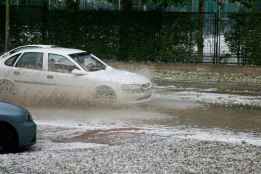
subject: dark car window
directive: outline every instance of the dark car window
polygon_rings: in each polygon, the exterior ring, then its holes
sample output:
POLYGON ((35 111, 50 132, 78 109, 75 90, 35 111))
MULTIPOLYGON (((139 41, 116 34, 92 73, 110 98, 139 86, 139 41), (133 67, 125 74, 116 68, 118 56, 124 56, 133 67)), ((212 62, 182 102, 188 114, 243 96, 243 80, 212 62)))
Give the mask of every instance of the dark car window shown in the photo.
POLYGON ((27 52, 23 54, 21 58, 20 58, 16 64, 16 67, 18 67, 32 69, 42 70, 43 64, 43 53, 35 52, 27 52))
POLYGON ((17 54, 13 56, 12 57, 5 61, 5 65, 10 66, 14 66, 14 62, 15 63, 17 59, 21 54, 17 54))
POLYGON ((61 55, 53 54, 48 54, 48 71, 64 73, 70 73, 75 69, 79 69, 74 63, 67 58, 61 55))

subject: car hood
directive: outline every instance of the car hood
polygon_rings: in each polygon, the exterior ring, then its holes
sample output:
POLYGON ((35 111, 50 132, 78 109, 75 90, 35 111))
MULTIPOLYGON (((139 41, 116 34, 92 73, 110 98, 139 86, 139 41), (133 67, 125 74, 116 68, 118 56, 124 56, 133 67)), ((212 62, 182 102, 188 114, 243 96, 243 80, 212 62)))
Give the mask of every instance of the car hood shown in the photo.
POLYGON ((141 75, 123 70, 113 69, 115 68, 111 68, 109 69, 104 71, 100 71, 94 76, 96 76, 95 78, 100 80, 103 81, 107 81, 114 82, 122 84, 139 84, 150 83, 150 80, 147 78, 141 75))
POLYGON ((2 116, 20 116, 25 114, 26 113, 28 112, 23 108, 19 106, 12 104, 4 102, 0 102, 0 118, 2 114, 2 116))

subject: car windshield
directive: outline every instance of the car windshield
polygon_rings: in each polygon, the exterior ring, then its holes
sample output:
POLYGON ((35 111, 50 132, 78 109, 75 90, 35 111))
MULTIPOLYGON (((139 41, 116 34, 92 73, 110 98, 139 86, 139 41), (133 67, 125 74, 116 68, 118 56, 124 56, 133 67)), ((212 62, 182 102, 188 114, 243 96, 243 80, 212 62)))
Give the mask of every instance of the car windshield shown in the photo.
POLYGON ((89 71, 97 71, 104 70, 106 68, 104 64, 95 58, 92 54, 89 54, 85 52, 83 53, 71 54, 70 57, 78 63, 84 70, 89 71))

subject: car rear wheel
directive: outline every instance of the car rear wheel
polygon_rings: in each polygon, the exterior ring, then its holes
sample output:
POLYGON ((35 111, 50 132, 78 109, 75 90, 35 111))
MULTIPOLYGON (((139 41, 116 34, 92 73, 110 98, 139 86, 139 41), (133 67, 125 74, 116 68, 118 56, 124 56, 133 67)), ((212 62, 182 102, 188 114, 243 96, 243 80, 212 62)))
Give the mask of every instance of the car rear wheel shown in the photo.
POLYGON ((7 80, 3 79, 5 80, 0 80, 0 96, 7 96, 14 95, 15 90, 15 86, 14 85, 11 81, 7 80))
POLYGON ((0 150, 4 151, 5 152, 15 152, 18 148, 18 140, 16 131, 10 126, 6 124, 2 123, 0 123, 0 150))
POLYGON ((99 102, 106 103, 112 103, 116 102, 116 94, 112 88, 107 86, 101 86, 97 88, 96 91, 96 98, 99 102))

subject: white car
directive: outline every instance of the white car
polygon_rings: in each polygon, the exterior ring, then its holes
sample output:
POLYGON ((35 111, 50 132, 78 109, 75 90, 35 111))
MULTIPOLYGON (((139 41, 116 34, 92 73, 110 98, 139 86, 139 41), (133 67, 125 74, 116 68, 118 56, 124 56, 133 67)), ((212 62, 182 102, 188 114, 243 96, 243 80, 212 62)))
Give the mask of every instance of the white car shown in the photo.
POLYGON ((147 101, 151 98, 152 92, 152 82, 147 78, 137 74, 113 68, 108 65, 94 55, 81 50, 75 49, 61 48, 55 47, 57 48, 45 48, 23 49, 0 60, 0 94, 11 93, 17 96, 22 96, 26 97, 31 96, 35 98, 40 96, 51 97, 56 96, 77 97, 77 99, 90 99, 91 101, 98 100, 123 103, 139 103, 147 101))
POLYGON ((15 53, 20 51, 23 50, 29 49, 42 48, 53 48, 57 46, 54 45, 27 45, 23 46, 17 47, 5 53, 0 56, 0 59, 8 56, 15 53))

